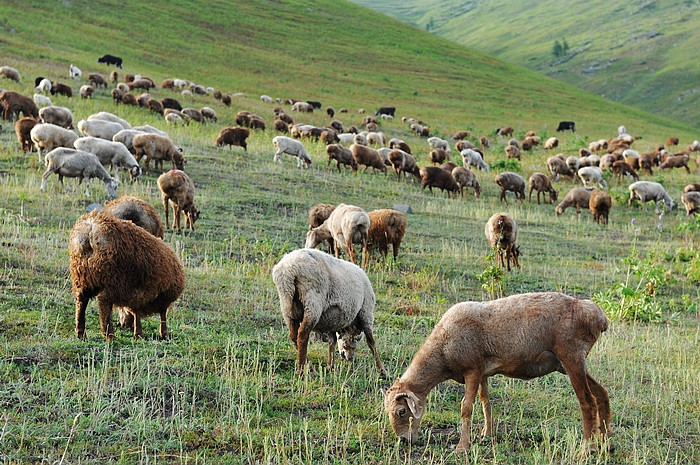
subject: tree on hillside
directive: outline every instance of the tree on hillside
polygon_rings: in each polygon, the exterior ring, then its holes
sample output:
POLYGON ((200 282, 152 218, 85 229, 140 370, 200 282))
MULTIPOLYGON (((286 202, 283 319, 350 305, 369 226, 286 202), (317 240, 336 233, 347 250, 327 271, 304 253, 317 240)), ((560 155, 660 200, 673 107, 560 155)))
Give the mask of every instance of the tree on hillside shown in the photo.
POLYGON ((563 55, 563 48, 561 43, 557 40, 555 40, 552 51, 552 54, 557 58, 558 58, 563 55))

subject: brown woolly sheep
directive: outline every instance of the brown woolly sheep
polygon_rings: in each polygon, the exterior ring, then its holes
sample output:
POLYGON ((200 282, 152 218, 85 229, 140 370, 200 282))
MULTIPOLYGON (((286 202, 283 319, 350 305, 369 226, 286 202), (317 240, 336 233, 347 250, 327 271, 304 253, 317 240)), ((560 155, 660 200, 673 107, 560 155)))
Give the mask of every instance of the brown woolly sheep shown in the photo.
POLYGON ((34 126, 35 126, 39 123, 36 118, 30 117, 23 117, 18 120, 15 124, 15 133, 20 144, 22 151, 27 152, 32 152, 34 148, 30 133, 34 126))
POLYGON ((508 191, 512 192, 516 195, 516 200, 524 201, 525 195, 525 181, 523 177, 516 173, 507 171, 497 174, 494 180, 495 182, 501 188, 500 201, 505 201, 507 205, 506 192, 508 191))
POLYGON ((659 170, 667 169, 684 167, 689 174, 690 170, 688 164, 689 158, 689 154, 676 154, 678 155, 668 156, 659 166, 659 170))
POLYGON ((479 140, 480 146, 483 148, 489 148, 490 144, 488 138, 484 136, 481 136, 479 140))
POLYGON ((560 204, 556 205, 555 211, 557 216, 561 216, 567 208, 572 206, 576 208, 576 218, 578 219, 581 208, 588 209, 589 207, 589 203, 591 195, 593 189, 587 188, 574 188, 569 191, 560 204))
POLYGON ((556 201, 558 196, 557 191, 552 187, 550 179, 543 173, 536 172, 531 175, 529 179, 529 194, 528 201, 531 202, 531 195, 533 190, 537 190, 537 201, 540 205, 540 193, 549 193, 549 203, 552 203, 556 201))
POLYGON ((22 113, 26 117, 31 117, 38 118, 39 114, 39 110, 33 99, 12 91, 0 91, 0 106, 3 110, 2 114, 2 118, 7 121, 19 120, 19 113, 22 113))
POLYGON ((635 181, 639 181, 639 177, 635 170, 626 162, 623 160, 618 160, 613 162, 611 168, 614 177, 621 180, 622 176, 631 176, 635 181))
POLYGON ((496 134, 499 136, 506 136, 511 137, 513 136, 514 128, 513 128, 509 126, 505 126, 507 127, 503 127, 496 130, 496 134))
POLYGON ((415 159, 411 154, 397 148, 391 151, 388 156, 389 160, 393 167, 397 175, 397 180, 400 181, 402 172, 405 180, 406 173, 410 173, 414 176, 414 180, 420 178, 420 171, 415 159))
POLYGON ((516 243, 518 230, 516 222, 507 213, 496 213, 490 217, 485 226, 485 234, 488 244, 493 248, 498 260, 499 267, 505 267, 509 272, 511 269, 511 261, 515 267, 519 267, 519 260, 520 250, 516 243))
POLYGON ((180 295, 186 286, 184 269, 177 256, 170 247, 161 240, 137 225, 99 212, 93 212, 80 217, 71 231, 69 242, 70 272, 72 280, 72 288, 76 301, 76 336, 85 341, 85 312, 90 298, 97 297, 101 330, 107 341, 115 339, 112 318, 112 306, 119 306, 134 319, 134 338, 143 337, 142 318, 155 314, 160 314, 160 337, 164 339, 168 337, 166 314, 169 307, 180 295))
POLYGON ((458 140, 462 140, 466 138, 472 138, 472 134, 468 131, 464 130, 462 131, 457 131, 452 137, 452 139, 456 141, 458 140))
POLYGON ((193 108, 184 108, 180 111, 186 115, 192 120, 196 121, 203 124, 205 123, 205 120, 200 110, 193 108))
POLYGON ((333 118, 335 114, 335 109, 331 106, 327 106, 325 110, 328 116, 332 118, 333 118))
POLYGON ((463 199, 465 191, 468 187, 472 187, 474 191, 475 196, 480 197, 481 187, 475 175, 472 171, 465 168, 461 166, 457 166, 452 169, 451 173, 453 177, 457 183, 460 189, 461 196, 463 199))
POLYGON ((63 83, 52 81, 52 86, 50 91, 51 95, 57 95, 55 94, 63 95, 67 97, 72 97, 72 87, 63 83))
POLYGON ((229 106, 231 105, 232 101, 230 96, 228 95, 224 95, 221 100, 224 105, 229 106))
POLYGON ((367 250, 368 233, 370 225, 370 219, 366 212, 360 207, 340 203, 331 213, 325 222, 318 227, 310 229, 307 233, 305 245, 308 248, 314 248, 332 236, 335 246, 335 254, 338 258, 340 249, 344 249, 349 256, 351 263, 357 263, 356 253, 354 249, 354 244, 361 244, 362 252, 362 266, 366 267, 369 257, 367 250))
POLYGON ((421 192, 424 192, 424 189, 427 185, 432 195, 432 187, 436 187, 447 193, 449 198, 451 192, 456 195, 461 189, 452 175, 439 167, 433 166, 420 167, 419 172, 422 182, 421 192))
POLYGON ((384 174, 386 171, 386 166, 382 157, 377 150, 366 146, 354 143, 349 147, 355 160, 358 165, 365 165, 365 171, 370 167, 372 167, 374 171, 378 170, 384 174))
POLYGON ((593 217, 594 221, 600 224, 607 224, 610 210, 612 205, 612 201, 611 197, 608 193, 595 188, 591 193, 589 201, 589 208, 593 217))
POLYGON ((668 137, 665 144, 668 147, 673 146, 677 146, 679 143, 679 138, 677 137, 668 137))
POLYGON ((104 87, 105 89, 108 87, 108 83, 102 75, 97 73, 92 73, 88 75, 88 80, 93 87, 97 89, 97 88, 104 87))
POLYGON ((449 155, 447 151, 441 148, 435 148, 430 151, 429 156, 429 161, 434 164, 439 164, 443 163, 446 159, 449 160, 449 155))
POLYGON ((151 204, 132 196, 123 196, 110 201, 106 204, 103 212, 108 215, 124 220, 128 220, 141 227, 156 237, 163 239, 164 235, 164 229, 161 221, 155 209, 151 204))
POLYGON ((574 178, 574 173, 569 167, 563 157, 555 156, 551 156, 546 159, 546 164, 551 174, 551 181, 557 181, 561 175, 569 177, 573 180, 574 178))
POLYGON ((18 83, 21 83, 21 78, 20 74, 17 69, 9 66, 0 66, 0 75, 4 78, 12 80, 18 83))
POLYGON ((559 140, 555 137, 550 137, 545 141, 544 148, 546 150, 550 150, 556 148, 559 144, 559 140))
POLYGON ((357 171, 358 165, 352 153, 349 149, 337 144, 330 144, 325 148, 328 155, 328 167, 333 159, 337 162, 337 168, 340 174, 341 170, 340 165, 342 164, 350 167, 353 172, 357 171))
MULTIPOLYGON (((309 209, 308 215, 309 229, 317 228, 325 222, 335 208, 335 206, 331 204, 317 204, 309 209)), ((335 254, 334 237, 328 237, 327 240, 330 254, 335 254)))
POLYGON ((280 119, 276 119, 273 123, 273 126, 276 131, 283 133, 289 133, 289 127, 287 123, 280 119))
POLYGON ((113 70, 110 74, 110 80, 113 84, 114 83, 118 82, 119 78, 119 73, 115 70, 113 70))
POLYGON ((156 167, 160 166, 161 170, 163 160, 168 160, 172 161, 174 169, 183 170, 186 163, 186 161, 182 154, 180 149, 175 146, 169 137, 149 133, 145 134, 138 134, 133 138, 134 156, 138 162, 145 154, 145 168, 146 174, 150 175, 149 161, 153 160, 156 167))
POLYGON ((388 253, 389 244, 392 245, 393 256, 394 262, 396 262, 400 245, 406 229, 407 222, 405 214, 396 210, 390 209, 380 209, 368 213, 370 220, 370 225, 368 235, 367 247, 369 256, 371 256, 374 247, 377 245, 385 261, 388 253))
POLYGON ((475 398, 478 392, 483 408, 486 423, 481 435, 491 436, 494 431, 488 388, 488 377, 497 374, 522 379, 537 378, 556 371, 568 375, 579 402, 583 418, 583 438, 590 441, 594 434, 600 434, 603 441, 612 434, 609 398, 606 390, 587 371, 585 361, 587 355, 599 337, 608 327, 608 320, 603 311, 591 300, 581 300, 556 292, 514 295, 488 302, 464 302, 451 307, 443 316, 414 357, 409 367, 385 394, 384 403, 393 430, 397 436, 412 443, 417 441, 420 424, 426 409, 426 400, 431 390, 441 382, 450 379, 466 384, 461 406, 461 436, 456 452, 467 452, 471 442, 471 420, 475 398))
POLYGON ((411 154, 411 148, 405 141, 398 139, 395 138, 390 140, 388 146, 392 149, 397 149, 401 150, 406 153, 411 154))
POLYGON ((695 217, 698 214, 700 214, 700 192, 696 191, 689 191, 682 194, 681 200, 684 205, 686 209, 687 215, 695 217))
POLYGON ((239 146, 247 151, 247 145, 246 140, 250 133, 249 129, 245 128, 231 127, 227 127, 222 129, 216 140, 216 146, 221 147, 225 145, 235 146, 239 146))
POLYGON ((475 145, 471 142, 467 140, 458 140, 455 145, 455 149, 459 152, 461 152, 466 149, 476 149, 475 145))
POLYGON ((184 225, 194 232, 194 224, 201 214, 194 204, 195 185, 189 176, 184 171, 178 170, 171 170, 160 175, 157 181, 161 193, 165 216, 165 229, 169 228, 169 203, 172 207, 174 212, 173 228, 181 232, 180 221, 180 213, 183 212, 186 220, 184 225))
POLYGON ((514 158, 518 159, 519 161, 521 158, 521 152, 518 146, 509 144, 505 148, 505 152, 507 156, 509 159, 514 158))
POLYGON ((81 98, 85 99, 93 97, 94 89, 91 85, 82 85, 79 90, 79 94, 81 98))
POLYGON ((440 165, 440 168, 447 171, 448 172, 452 173, 453 169, 457 167, 458 165, 454 162, 452 161, 448 161, 443 163, 440 165))
POLYGON ((700 183, 690 183, 686 185, 685 184, 683 192, 685 193, 695 191, 700 191, 700 183))
POLYGON ((112 89, 111 94, 113 100, 116 105, 120 104, 123 100, 124 94, 120 89, 116 88, 112 89))
POLYGON ((164 111, 163 105, 160 101, 153 98, 149 98, 147 101, 147 106, 149 109, 151 111, 158 114, 163 115, 164 111))
POLYGON ((147 91, 152 88, 156 87, 154 82, 152 80, 145 78, 135 79, 129 83, 128 81, 128 86, 129 90, 139 89, 143 89, 147 91))

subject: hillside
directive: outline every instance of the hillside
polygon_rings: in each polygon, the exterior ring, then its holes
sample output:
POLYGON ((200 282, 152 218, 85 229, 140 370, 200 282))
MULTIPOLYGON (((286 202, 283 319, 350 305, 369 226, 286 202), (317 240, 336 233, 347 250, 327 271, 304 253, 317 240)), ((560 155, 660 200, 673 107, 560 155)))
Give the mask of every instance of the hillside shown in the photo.
MULTIPOLYGON (((680 201, 685 184, 697 181, 698 162, 694 154, 689 168, 640 173, 641 179, 661 183, 677 206, 657 214, 652 204, 628 206, 630 180, 603 173, 612 202, 608 224, 596 224, 587 208, 555 214, 556 205, 582 183, 564 176, 553 184, 558 200, 518 199, 509 191, 502 202, 495 176, 509 170, 525 178, 547 170, 546 160, 556 152, 539 146, 523 152, 520 160, 506 158, 507 137, 496 137, 494 129, 510 124, 518 141, 530 130, 542 139, 558 136, 557 153, 572 157, 591 141, 613 136, 621 123, 639 137, 632 147, 646 152, 675 134, 683 147, 695 136, 694 128, 602 98, 498 60, 348 2, 317 0, 227 2, 106 0, 0 1, 0 63, 20 70, 22 83, 0 78, 0 87, 32 96, 35 76, 47 76, 70 86, 75 96, 49 95, 55 105, 69 108, 75 122, 106 110, 135 125, 148 124, 166 132, 186 159, 185 170, 195 184, 194 203, 201 214, 193 230, 166 229, 163 240, 184 264, 186 287, 167 312, 168 340, 159 339, 159 316, 143 318, 144 338, 133 339, 133 329, 117 327, 110 343, 101 333, 97 297, 87 305, 85 341, 76 337, 76 306, 69 269, 69 235, 77 219, 91 208, 107 204, 105 184, 93 178, 88 197, 77 180, 68 178, 62 191, 57 174, 48 173, 45 191, 40 190, 45 169, 36 153, 22 153, 11 122, 3 121, 0 136, 0 464, 49 464, 465 464, 465 456, 454 451, 459 442, 463 385, 449 380, 430 392, 417 443, 403 444, 392 431, 381 393, 401 375, 442 315, 456 303, 541 291, 559 291, 580 300, 593 299, 611 319, 588 355, 586 369, 610 394, 615 451, 586 454, 581 409, 568 376, 556 373, 528 381, 497 376, 488 379, 495 435, 479 439, 483 409, 475 405, 468 462, 476 464, 676 464, 699 463, 697 383, 700 376, 698 305, 700 301, 700 219, 688 218, 680 201), (368 211, 408 205, 407 226, 396 261, 374 252, 365 271, 375 292, 374 332, 378 354, 389 375, 380 378, 365 340, 360 341, 355 359, 328 366, 329 346, 312 337, 305 372, 296 374, 297 357, 270 272, 285 254, 305 246, 309 208, 320 203, 356 205, 368 211), (406 141, 421 168, 430 164, 427 138, 415 136, 401 116, 423 119, 432 133, 450 140, 453 162, 463 163, 450 136, 459 129, 489 138, 483 154, 490 170, 473 172, 482 191, 448 196, 410 176, 399 181, 393 169, 352 171, 329 164, 325 143, 303 138, 313 165, 303 170, 289 154, 273 162, 273 110, 280 106, 298 122, 322 128, 332 120, 324 110, 300 114, 286 104, 264 103, 260 95, 318 100, 337 109, 334 117, 348 129, 383 104, 397 106, 396 119, 378 119, 380 132, 406 141), (188 95, 158 86, 148 91, 154 99, 175 98, 188 108, 214 108, 219 120, 175 126, 147 108, 113 103, 111 83, 86 100, 76 95, 90 73, 140 73, 157 81, 178 76, 231 95, 230 107, 210 95, 188 95), (503 272, 485 238, 484 225, 497 212, 507 212, 517 223, 520 267, 503 272), (250 131, 246 147, 216 147, 216 138, 243 110, 261 115, 268 129, 250 131), (123 57, 123 70, 95 63, 105 52, 123 57), (576 120, 577 132, 554 132, 559 120, 576 120), (83 69, 80 80, 67 77, 70 63, 83 69)), ((167 161, 132 182, 121 172, 117 193, 146 200, 165 219, 157 178, 174 165, 167 161)), ((170 272, 161 268, 139 273, 143 259, 114 275, 142 276, 147 286, 170 272)), ((511 344, 530 343, 535 337, 517 328, 511 344)), ((136 242, 126 249, 148 253, 136 242)), ((556 350, 572 347, 567 338, 556 350)))
POLYGON ((478 0, 472 1, 450 0, 438 3, 422 0, 373 2, 357 0, 358 4, 373 8, 466 46, 610 99, 636 106, 652 113, 666 116, 696 127, 700 126, 700 89, 697 84, 700 74, 694 60, 700 37, 696 26, 700 20, 700 9, 697 1, 671 0, 636 2, 606 2, 542 1, 526 0, 513 3, 505 0, 489 1, 478 0), (552 53, 555 42, 565 39, 569 52, 557 58, 552 53))

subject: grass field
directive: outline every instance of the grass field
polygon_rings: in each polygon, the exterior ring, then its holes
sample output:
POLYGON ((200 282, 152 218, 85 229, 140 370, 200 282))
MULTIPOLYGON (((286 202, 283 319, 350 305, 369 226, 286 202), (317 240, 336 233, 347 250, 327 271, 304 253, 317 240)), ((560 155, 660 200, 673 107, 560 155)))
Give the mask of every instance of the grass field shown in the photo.
MULTIPOLYGON (((2 33, 3 60, 22 71, 23 84, 2 80, 2 86, 31 96, 35 74, 65 81, 70 61, 88 72, 108 72, 93 62, 117 39, 127 72, 140 72, 157 80, 176 75, 227 91, 245 92, 228 109, 207 95, 186 101, 191 107, 213 106, 219 114, 219 123, 171 128, 144 109, 115 106, 104 89, 91 101, 52 97, 56 104, 70 107, 77 121, 99 110, 111 111, 133 123, 165 128, 184 152, 202 215, 194 232, 166 232, 165 239, 185 264, 188 286, 169 312, 170 341, 157 340, 157 319, 144 321, 145 339, 134 341, 127 331, 118 331, 114 343, 106 344, 99 332, 96 302, 88 307, 86 343, 76 339, 66 240, 73 225, 89 204, 107 201, 101 183, 93 182, 89 199, 79 190, 61 192, 54 174, 45 193, 39 191, 42 170, 36 154, 22 154, 9 122, 3 122, 0 140, 0 459, 4 463, 462 463, 464 458, 451 452, 459 438, 459 404, 464 388, 448 381, 431 392, 419 442, 409 448, 396 440, 383 409, 382 392, 392 381, 380 379, 364 342, 355 360, 326 369, 324 343, 310 345, 310 372, 294 375, 295 351, 286 333, 270 271, 283 254, 304 245, 308 207, 320 202, 354 204, 369 210, 407 203, 412 209, 398 262, 373 260, 366 271, 377 295, 376 334, 379 353, 392 378, 400 376, 440 316, 454 303, 533 291, 555 290, 610 303, 611 326, 589 354, 589 370, 610 392, 616 452, 579 458, 582 429, 580 409, 567 378, 556 374, 528 382, 495 376, 490 383, 496 430, 494 439, 476 441, 466 457, 470 463, 540 463, 683 464, 700 462, 699 339, 698 314, 700 271, 698 224, 687 219, 682 206, 659 218, 652 206, 627 208, 627 183, 608 178, 614 202, 609 225, 597 226, 585 210, 577 221, 571 208, 558 218, 551 204, 500 202, 493 177, 505 163, 504 142, 491 135, 497 126, 513 124, 518 138, 532 128, 542 137, 550 136, 564 109, 575 107, 578 132, 561 134, 561 152, 570 156, 589 141, 611 136, 623 122, 644 138, 635 143, 640 152, 674 134, 692 138, 691 129, 535 76, 403 25, 347 3, 254 2, 233 10, 222 2, 127 3, 130 16, 154 19, 130 30, 124 17, 108 14, 119 2, 71 2, 69 7, 50 4, 57 27, 41 46, 30 40, 39 29, 28 16, 35 9, 50 8, 42 2, 3 2, 0 14, 18 33, 2 33), (351 112, 338 115, 345 124, 359 124, 358 107, 373 108, 388 101, 397 106, 397 114, 424 118, 436 134, 446 137, 461 128, 492 138, 486 157, 493 170, 476 173, 484 189, 480 198, 453 199, 421 192, 419 183, 397 182, 392 175, 327 170, 324 146, 306 141, 314 165, 301 171, 289 156, 273 165, 272 130, 252 133, 247 150, 213 147, 220 128, 233 124, 237 110, 252 110, 272 122, 272 107, 256 98, 262 92, 281 97, 303 95, 351 112), (520 225, 521 268, 506 275, 495 273, 482 227, 496 211, 508 211, 520 225), (613 317, 625 302, 637 303, 651 323, 613 317), (296 22, 307 8, 316 13, 301 29, 296 22), (185 29, 206 38, 200 42, 182 39, 185 29), (230 61, 233 51, 246 55, 245 63, 230 61), (384 66, 366 66, 369 55, 384 66), (284 50, 275 45, 281 36, 286 40, 284 50), (454 99, 458 92, 475 100, 454 99)), ((642 178, 662 182, 677 203, 685 184, 697 181, 697 165, 692 162, 693 173, 666 171, 642 178)), ((154 174, 120 185, 118 193, 137 195, 163 210, 154 174)), ((407 140, 422 165, 427 164, 427 142, 412 136, 398 119, 381 123, 384 133, 407 140)), ((525 177, 545 169, 546 150, 539 148, 525 154, 517 171, 525 177)), ((330 118, 319 112, 294 119, 323 126, 330 118)), ((562 180, 554 185, 562 197, 575 184, 562 180)), ((181 96, 156 88, 153 97, 181 96)), ((480 409, 475 409, 474 434, 482 420, 480 409)))

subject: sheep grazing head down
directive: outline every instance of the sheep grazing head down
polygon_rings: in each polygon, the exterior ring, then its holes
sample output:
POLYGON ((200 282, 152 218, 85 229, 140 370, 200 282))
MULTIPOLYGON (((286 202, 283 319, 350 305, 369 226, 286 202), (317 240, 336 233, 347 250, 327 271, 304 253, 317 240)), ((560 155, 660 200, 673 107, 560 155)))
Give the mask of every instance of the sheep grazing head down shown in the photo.
POLYGON ((402 391, 398 381, 385 394, 385 409, 389 416, 390 423, 393 430, 398 437, 410 443, 417 442, 419 435, 419 429, 424 411, 424 407, 417 396, 411 391, 402 391))
POLYGON ((356 328, 343 333, 337 333, 337 338, 338 352, 342 359, 350 361, 354 358, 358 345, 363 340, 364 333, 356 328))

